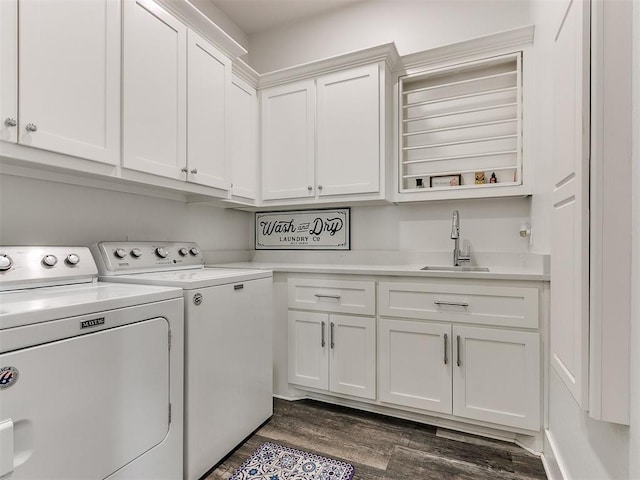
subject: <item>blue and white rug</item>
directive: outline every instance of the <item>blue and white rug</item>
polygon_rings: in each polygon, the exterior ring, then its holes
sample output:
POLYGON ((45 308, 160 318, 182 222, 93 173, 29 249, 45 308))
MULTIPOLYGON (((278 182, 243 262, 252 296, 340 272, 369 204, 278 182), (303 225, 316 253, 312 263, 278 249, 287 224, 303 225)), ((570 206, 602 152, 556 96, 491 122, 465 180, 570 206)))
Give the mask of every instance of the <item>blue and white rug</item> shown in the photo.
POLYGON ((279 445, 269 442, 263 444, 235 471, 229 480, 351 480, 354 474, 354 467, 347 463, 279 445))

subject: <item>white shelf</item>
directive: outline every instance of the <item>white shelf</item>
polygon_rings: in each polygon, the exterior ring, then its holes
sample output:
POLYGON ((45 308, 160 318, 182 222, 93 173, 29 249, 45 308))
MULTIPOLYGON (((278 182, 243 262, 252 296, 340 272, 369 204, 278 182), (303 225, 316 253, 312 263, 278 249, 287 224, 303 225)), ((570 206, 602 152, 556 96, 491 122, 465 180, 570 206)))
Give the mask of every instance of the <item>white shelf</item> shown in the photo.
POLYGON ((399 112, 399 193, 426 192, 450 192, 502 187, 509 191, 522 185, 522 52, 518 52, 427 72, 416 73, 400 77, 399 82, 400 105, 399 112), (430 187, 432 178, 441 176, 460 176, 460 185, 430 187), (485 183, 476 183, 476 173, 484 175, 485 183), (420 179, 423 186, 418 188, 415 181, 420 179), (489 183, 492 174, 498 183, 489 183))

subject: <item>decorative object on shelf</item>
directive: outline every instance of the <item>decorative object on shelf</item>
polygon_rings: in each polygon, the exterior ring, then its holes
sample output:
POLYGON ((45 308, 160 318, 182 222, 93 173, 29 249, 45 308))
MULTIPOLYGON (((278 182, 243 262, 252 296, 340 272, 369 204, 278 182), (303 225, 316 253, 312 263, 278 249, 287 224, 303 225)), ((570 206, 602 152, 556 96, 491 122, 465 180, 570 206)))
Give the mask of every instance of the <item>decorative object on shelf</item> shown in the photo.
POLYGON ((489 183, 497 183, 497 178, 495 173, 494 171, 491 175, 489 183))
POLYGON ((430 187, 447 187, 458 186, 462 184, 461 175, 457 174, 458 175, 454 175, 434 176, 430 177, 430 187))
POLYGON ((423 179, 421 178, 416 178, 416 188, 424 188, 423 179))
POLYGON ((350 208, 340 208, 338 209, 300 210, 296 211, 262 212, 255 214, 255 226, 256 230, 255 245, 255 250, 350 250, 350 208))
POLYGON ((242 480, 263 479, 267 478, 277 480, 289 479, 293 480, 316 479, 351 480, 354 474, 354 468, 351 464, 280 445, 275 443, 268 442, 263 444, 235 471, 229 480, 242 480))
POLYGON ((475 184, 485 184, 485 173, 483 172, 475 172, 475 184))

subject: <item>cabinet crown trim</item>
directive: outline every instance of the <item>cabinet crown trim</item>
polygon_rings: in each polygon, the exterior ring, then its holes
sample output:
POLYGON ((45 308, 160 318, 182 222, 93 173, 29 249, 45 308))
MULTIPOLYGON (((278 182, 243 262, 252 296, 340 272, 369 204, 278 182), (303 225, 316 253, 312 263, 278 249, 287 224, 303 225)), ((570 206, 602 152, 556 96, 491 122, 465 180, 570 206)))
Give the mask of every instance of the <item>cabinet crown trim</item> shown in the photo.
POLYGON ((400 74, 415 69, 421 69, 443 63, 449 64, 460 59, 478 55, 478 56, 495 54, 496 50, 504 51, 510 49, 519 48, 533 44, 535 25, 529 25, 496 33, 426 50, 412 54, 402 56, 395 72, 400 74))
POLYGON ((226 55, 233 58, 248 54, 248 50, 230 36, 194 5, 188 1, 164 0, 156 0, 157 3, 188 26, 206 39, 210 41, 226 55))
POLYGON ((375 62, 385 61, 389 66, 391 70, 397 69, 399 64, 400 58, 396 48, 395 43, 389 43, 339 55, 267 73, 260 75, 258 86, 260 89, 300 80, 316 77, 320 75, 375 62))
POLYGON ((259 81, 260 75, 251 67, 242 60, 240 59, 233 59, 232 64, 232 73, 234 74, 246 82, 252 87, 256 89, 259 81))

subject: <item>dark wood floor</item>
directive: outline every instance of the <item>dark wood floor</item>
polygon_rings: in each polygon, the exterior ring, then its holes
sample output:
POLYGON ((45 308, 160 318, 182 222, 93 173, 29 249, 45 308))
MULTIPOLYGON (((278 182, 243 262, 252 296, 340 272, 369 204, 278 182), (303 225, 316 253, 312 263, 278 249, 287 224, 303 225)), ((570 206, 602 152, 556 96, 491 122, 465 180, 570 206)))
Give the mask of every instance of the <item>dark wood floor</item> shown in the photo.
POLYGON ((289 402, 276 399, 272 418, 208 476, 207 480, 228 479, 237 467, 243 463, 260 444, 269 441, 351 463, 355 468, 354 480, 464 479, 518 479, 547 479, 540 459, 516 445, 436 428, 431 426, 308 400, 289 402))

